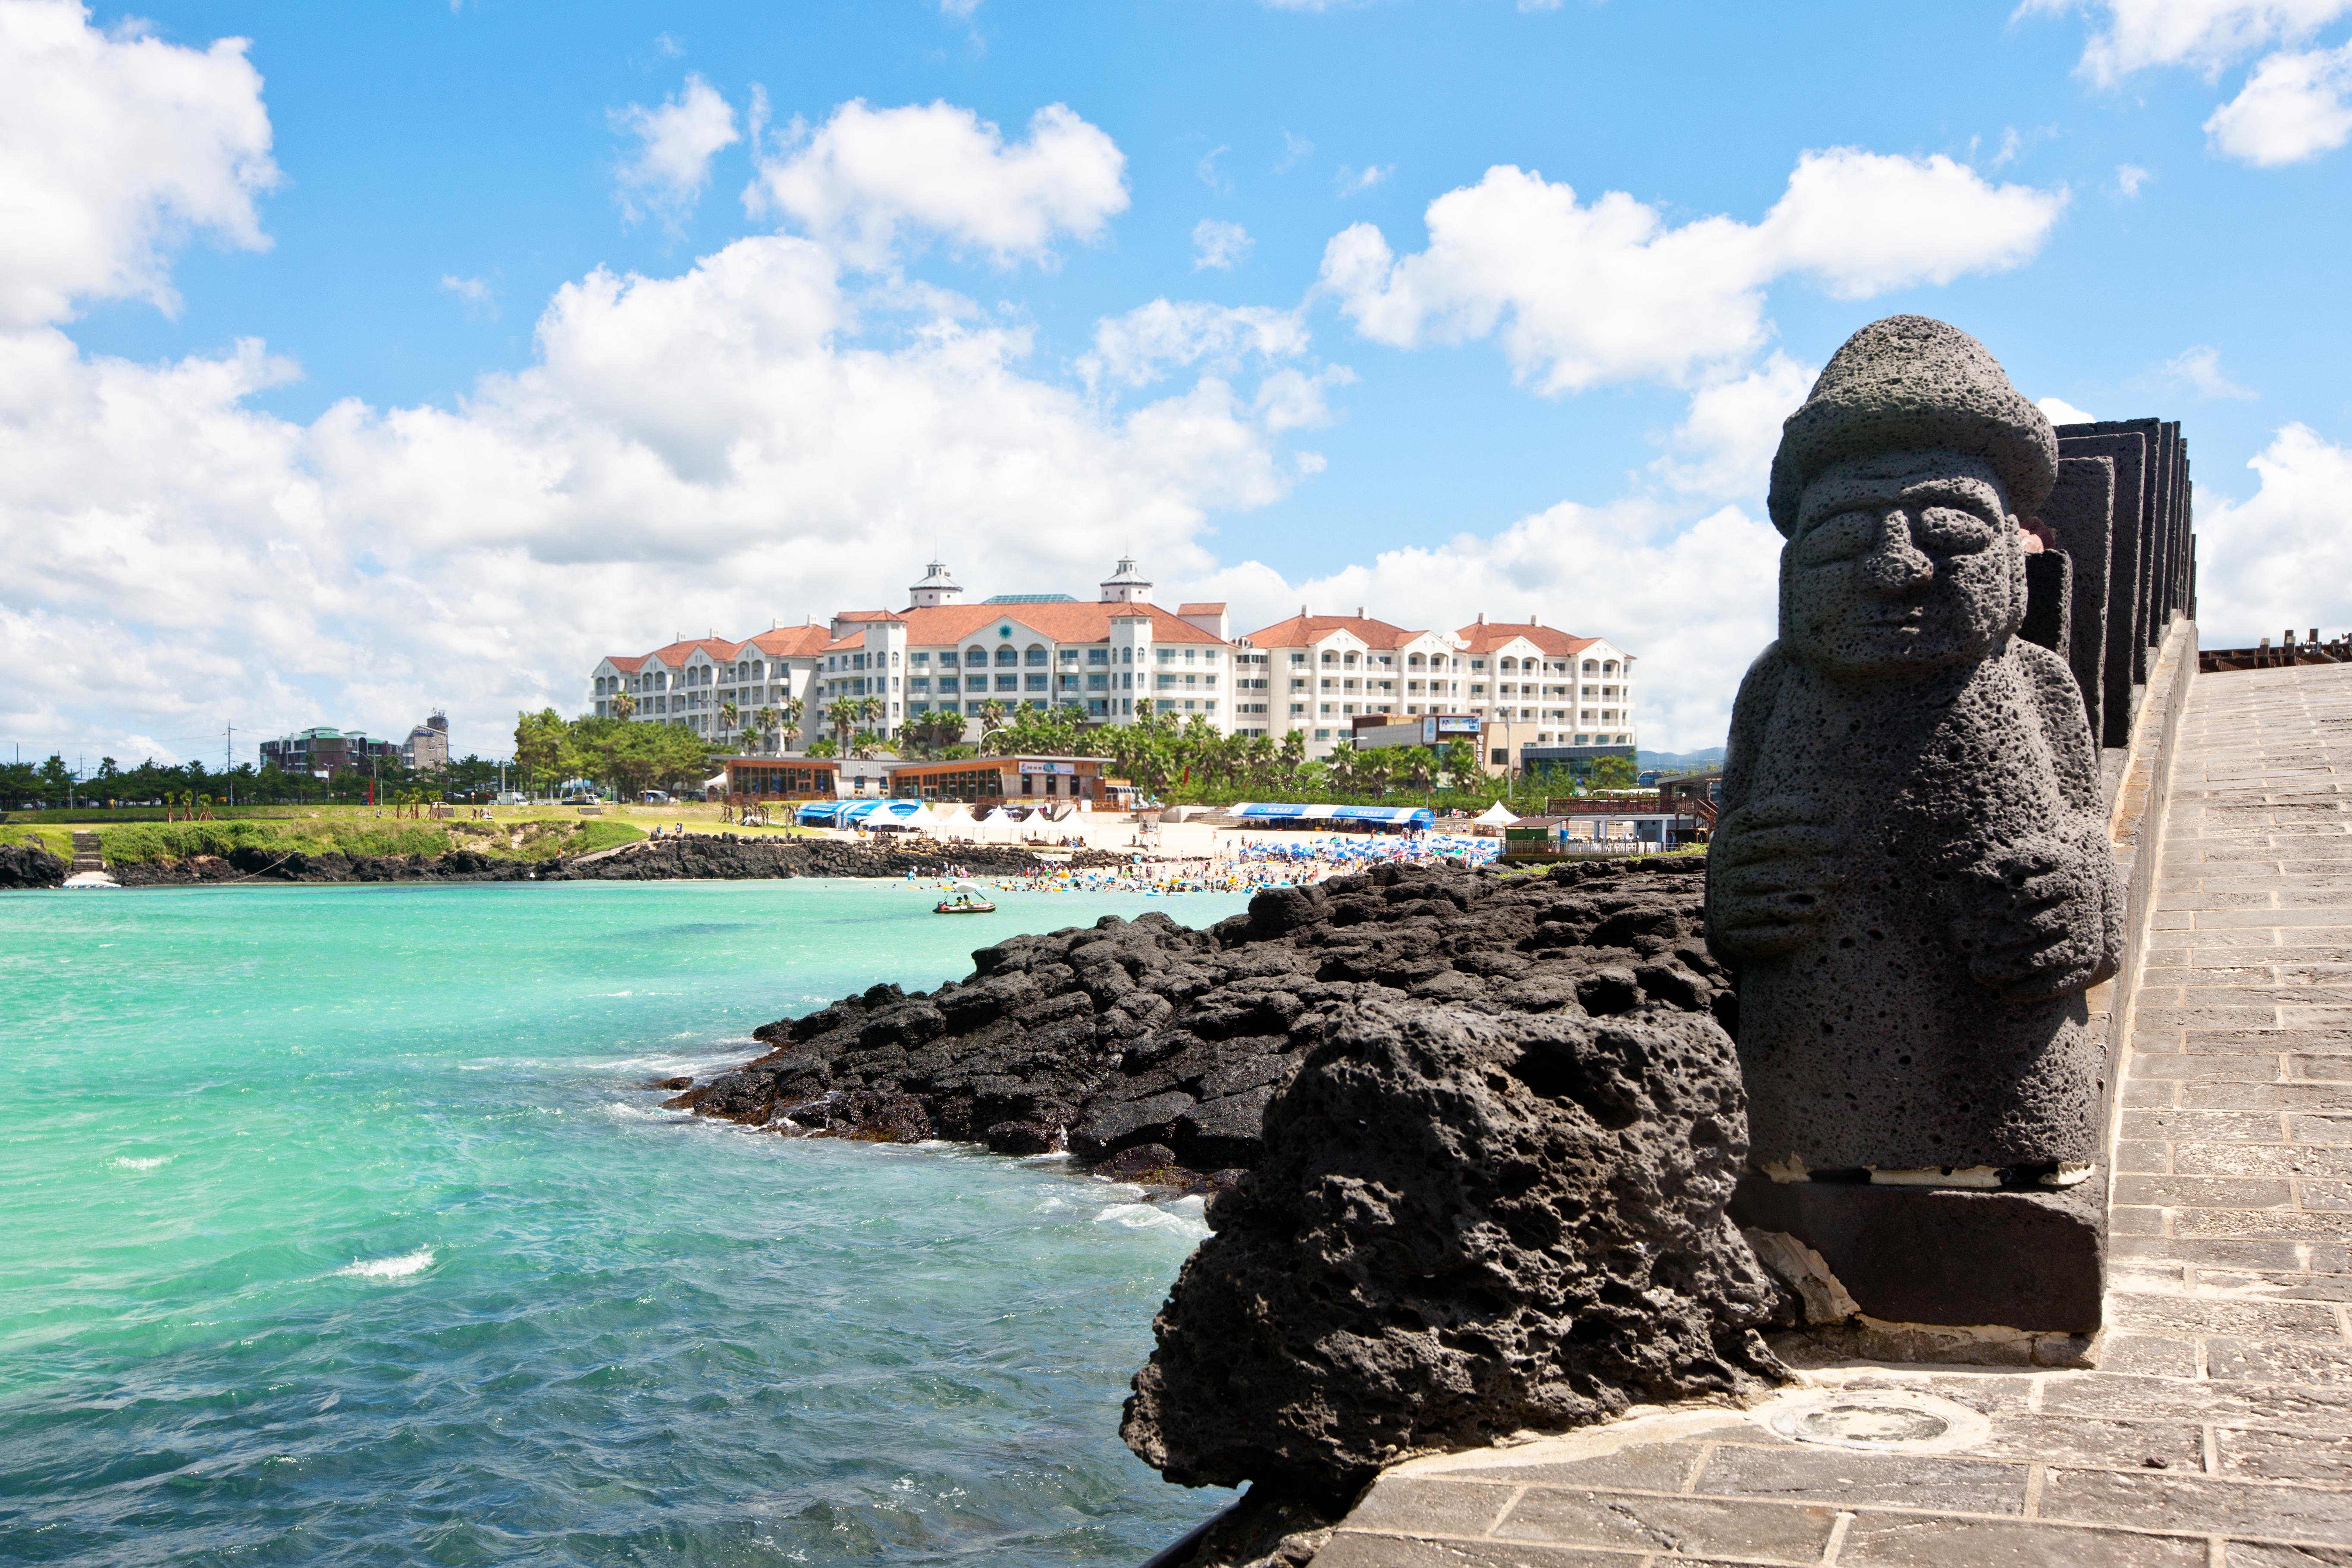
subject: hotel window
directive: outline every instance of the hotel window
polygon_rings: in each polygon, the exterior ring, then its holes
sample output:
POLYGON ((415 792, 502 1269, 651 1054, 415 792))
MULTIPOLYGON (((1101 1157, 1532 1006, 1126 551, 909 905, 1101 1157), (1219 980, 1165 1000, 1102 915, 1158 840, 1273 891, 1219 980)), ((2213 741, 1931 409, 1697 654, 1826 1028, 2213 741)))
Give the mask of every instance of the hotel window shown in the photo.
POLYGON ((1092 666, 1102 666, 1108 662, 1108 649, 1097 647, 1088 649, 1087 662, 1092 666))
POLYGON ((928 692, 929 689, 929 680, 928 677, 908 677, 909 690, 919 692, 928 692))
POLYGON ((1002 674, 995 677, 995 690, 1002 692, 1016 691, 1019 688, 1019 677, 1015 675, 1002 674))
POLYGON ((1104 716, 1108 705, 1106 699, 1089 699, 1087 704, 1089 716, 1104 716))
POLYGON ((911 664, 919 667, 928 665, 929 661, 929 653, 923 651, 915 651, 911 656, 911 664))
POLYGON ((1293 703, 1289 705, 1290 715, 1296 717, 1304 716, 1307 711, 1307 705, 1303 703, 1293 703))
POLYGON ((960 689, 960 679, 955 676, 943 676, 940 679, 939 689, 942 693, 950 694, 958 692, 960 689))
POLYGON ((1176 657, 1176 649, 1164 647, 1158 649, 1158 658, 1160 662, 1163 664, 1172 664, 1176 657))
POLYGON ((1108 682, 1108 675, 1100 673, 1089 673, 1087 678, 1087 689, 1097 691, 1106 689, 1108 682))
POLYGON ((1043 666, 1048 662, 1047 650, 1041 646, 1033 645, 1026 650, 1025 663, 1032 666, 1043 666))
POLYGON ((1176 708, 1176 701, 1171 699, 1161 699, 1157 701, 1158 710, 1161 712, 1173 712, 1176 708))
POLYGON ((1319 742, 1328 742, 1331 737, 1331 731, 1328 729, 1317 729, 1314 732, 1314 738, 1319 742))

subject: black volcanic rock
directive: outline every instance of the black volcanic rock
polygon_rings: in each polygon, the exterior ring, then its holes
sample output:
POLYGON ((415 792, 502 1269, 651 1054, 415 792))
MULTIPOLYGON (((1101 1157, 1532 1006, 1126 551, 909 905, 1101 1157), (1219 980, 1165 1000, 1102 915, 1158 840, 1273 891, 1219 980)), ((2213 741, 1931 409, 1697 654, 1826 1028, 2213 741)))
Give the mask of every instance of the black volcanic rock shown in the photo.
POLYGON ((68 873, 68 863, 35 842, 0 846, 0 889, 60 888, 68 873))
POLYGON ((1154 1143, 1173 1152, 1171 1169, 1199 1173, 1254 1165, 1264 1152, 1264 1112, 1313 1050, 1370 999, 1419 999, 1479 1015, 1616 1016, 1641 1010, 1730 1014, 1727 976, 1705 951, 1698 859, 1566 864, 1538 877, 1396 867, 1256 895, 1247 912, 1198 931, 1158 913, 1011 940, 975 952, 972 975, 924 995, 884 985, 754 1033, 776 1049, 670 1102, 755 1126, 835 1129, 838 1113, 784 1116, 779 1108, 866 1089, 908 1095, 922 1103, 935 1135, 1013 1152, 1066 1146, 1082 1163, 1099 1165, 1131 1147, 1154 1143))
POLYGON ((1725 1215, 1746 1152, 1744 1106, 1731 1040, 1710 1016, 1653 1002, 1621 1016, 1488 1013, 1399 996, 1360 1000, 1264 1113, 1265 1155, 1233 1192, 1211 1200, 1212 1236, 1187 1263, 1155 1325, 1160 1346, 1137 1379, 1121 1433, 1138 1455, 1182 1485, 1258 1483, 1326 1500, 1341 1500, 1415 1450, 1486 1444, 1520 1429, 1554 1429, 1606 1419, 1631 1405, 1754 1388, 1779 1367, 1756 1333, 1778 1294, 1725 1215))

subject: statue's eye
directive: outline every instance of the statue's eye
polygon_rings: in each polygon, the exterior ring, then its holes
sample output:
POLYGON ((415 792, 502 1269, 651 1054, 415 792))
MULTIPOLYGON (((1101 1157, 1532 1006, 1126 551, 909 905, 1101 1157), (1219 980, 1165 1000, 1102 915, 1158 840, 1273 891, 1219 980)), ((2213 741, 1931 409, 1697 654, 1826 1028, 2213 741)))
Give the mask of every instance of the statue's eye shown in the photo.
POLYGON ((1918 512, 1912 526, 1913 540, 1921 549, 1943 554, 1976 553, 1990 546, 1997 537, 1991 523, 1969 510, 1949 506, 1928 506, 1918 512))
POLYGON ((1834 514, 1813 525, 1791 545, 1796 563, 1801 566, 1822 566, 1856 558, 1866 552, 1878 539, 1882 521, 1876 513, 1858 510, 1834 514))

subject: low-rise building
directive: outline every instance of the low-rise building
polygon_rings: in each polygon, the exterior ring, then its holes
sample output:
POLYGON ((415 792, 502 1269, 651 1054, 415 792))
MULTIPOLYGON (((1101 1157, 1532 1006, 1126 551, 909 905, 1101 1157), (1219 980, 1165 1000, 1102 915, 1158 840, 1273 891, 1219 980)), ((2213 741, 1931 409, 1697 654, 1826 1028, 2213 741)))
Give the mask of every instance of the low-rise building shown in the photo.
POLYGON ((326 778, 352 771, 370 772, 382 761, 400 762, 402 747, 391 741, 372 741, 362 731, 315 727, 259 742, 260 766, 326 778))
POLYGON ((607 657, 590 674, 596 715, 684 724, 720 743, 755 733, 746 753, 798 752, 817 738, 870 732, 887 743, 918 721, 934 742, 976 734, 984 713, 1076 706, 1091 723, 1126 725, 1146 715, 1203 724, 1218 733, 1278 740, 1297 731, 1309 757, 1328 757, 1364 717, 1472 716, 1491 765, 1511 765, 1527 746, 1634 745, 1632 657, 1601 638, 1573 637, 1534 622, 1417 630, 1368 616, 1299 616, 1241 637, 1234 634, 1226 604, 1202 602, 1161 608, 1133 558, 1121 557, 1091 602, 1058 594, 1007 594, 972 604, 943 563, 931 562, 900 609, 840 610, 824 625, 774 629, 743 642, 682 638, 646 655, 607 657))
POLYGON ((446 771, 450 759, 448 719, 444 711, 436 710, 425 722, 413 728, 401 748, 403 764, 413 772, 439 773, 446 771))

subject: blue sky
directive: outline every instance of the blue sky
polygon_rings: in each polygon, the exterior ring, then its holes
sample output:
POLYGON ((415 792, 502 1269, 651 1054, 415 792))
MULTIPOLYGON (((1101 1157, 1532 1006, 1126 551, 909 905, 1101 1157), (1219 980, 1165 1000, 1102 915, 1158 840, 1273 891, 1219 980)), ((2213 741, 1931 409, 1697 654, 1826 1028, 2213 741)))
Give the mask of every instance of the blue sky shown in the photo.
POLYGON ((36 218, 0 241, 0 346, 21 395, 0 399, 0 533, 20 570, 0 587, 0 647, 26 676, 0 702, 0 741, 84 752, 198 752, 189 735, 327 721, 393 731, 446 706, 464 748, 495 749, 519 706, 572 707, 596 655, 890 602, 936 548, 976 591, 1085 591, 1128 548, 1177 596, 1227 598, 1248 626, 1308 604, 1427 626, 1532 612, 1644 655, 1647 745, 1716 744, 1739 668, 1770 634, 1772 550, 1760 489, 1777 423, 1847 332, 1897 310, 1939 315, 1981 337, 2027 394, 2107 417, 2179 417, 2198 468, 2208 643, 2352 622, 2352 405, 2341 270, 2352 228, 2352 0, 2120 0, 2077 5, 1797 8, 1452 0, 740 5, 150 5, 136 13, 6 0, 0 17, 1 191, 31 190, 36 218))

